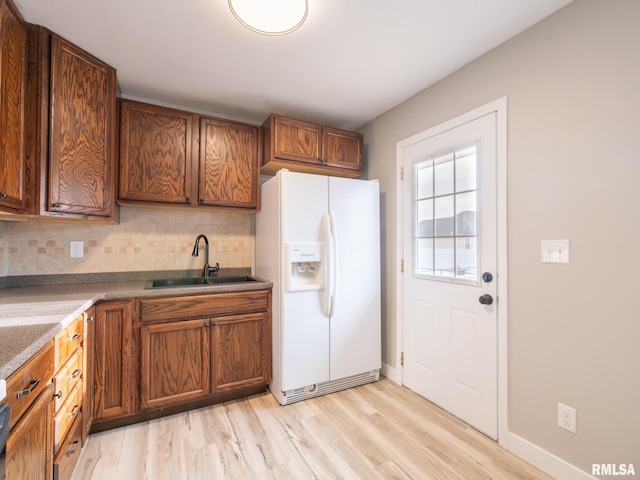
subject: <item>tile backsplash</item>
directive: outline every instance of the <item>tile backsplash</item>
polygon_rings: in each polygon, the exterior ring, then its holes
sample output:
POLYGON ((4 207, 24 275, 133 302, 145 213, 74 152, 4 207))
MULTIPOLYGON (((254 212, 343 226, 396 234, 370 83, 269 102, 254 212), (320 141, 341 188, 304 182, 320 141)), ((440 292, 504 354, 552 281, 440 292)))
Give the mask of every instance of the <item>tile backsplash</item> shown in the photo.
POLYGON ((235 268, 250 267, 252 262, 252 242, 253 214, 248 214, 121 207, 119 225, 102 225, 86 223, 14 222, 0 222, 0 276, 7 276, 170 270, 182 270, 201 269, 204 263, 204 242, 201 242, 200 257, 191 257, 195 238, 202 233, 208 237, 210 246, 210 264, 220 263, 221 268, 235 268), (70 258, 70 241, 82 241, 84 257, 80 258, 70 258))

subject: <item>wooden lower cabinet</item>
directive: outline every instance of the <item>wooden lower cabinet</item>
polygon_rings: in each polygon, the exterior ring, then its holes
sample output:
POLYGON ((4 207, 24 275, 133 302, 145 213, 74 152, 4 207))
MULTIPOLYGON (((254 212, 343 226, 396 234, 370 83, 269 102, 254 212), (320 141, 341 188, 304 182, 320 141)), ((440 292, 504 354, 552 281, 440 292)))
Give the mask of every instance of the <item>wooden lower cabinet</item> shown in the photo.
POLYGON ((74 421, 68 435, 59 447, 53 461, 53 476, 54 480, 69 480, 72 476, 75 467, 79 459, 82 445, 82 432, 83 416, 81 411, 74 421))
POLYGON ((187 401, 201 399, 210 393, 209 348, 209 319, 195 320, 146 325, 141 326, 141 358, 140 367, 141 377, 140 392, 141 408, 145 409, 165 406, 187 401))
POLYGON ((147 411, 192 404, 198 401, 214 403, 225 395, 253 388, 266 387, 270 379, 271 361, 271 290, 246 292, 140 299, 140 319, 141 359, 140 408, 147 411))
POLYGON ((52 471, 53 449, 52 445, 53 409, 52 395, 54 389, 50 382, 10 432, 6 447, 6 480, 51 480, 52 471))
POLYGON ((271 336, 269 316, 265 311, 259 313, 221 317, 212 320, 211 334, 212 338, 211 346, 212 393, 220 393, 242 388, 269 383, 270 378, 271 364, 271 336))
POLYGON ((137 389, 136 348, 133 323, 133 315, 134 301, 130 299, 123 301, 110 301, 97 304, 95 314, 93 337, 91 341, 93 350, 94 361, 93 368, 94 382, 93 403, 94 423, 110 419, 134 414, 136 410, 135 399, 137 389))

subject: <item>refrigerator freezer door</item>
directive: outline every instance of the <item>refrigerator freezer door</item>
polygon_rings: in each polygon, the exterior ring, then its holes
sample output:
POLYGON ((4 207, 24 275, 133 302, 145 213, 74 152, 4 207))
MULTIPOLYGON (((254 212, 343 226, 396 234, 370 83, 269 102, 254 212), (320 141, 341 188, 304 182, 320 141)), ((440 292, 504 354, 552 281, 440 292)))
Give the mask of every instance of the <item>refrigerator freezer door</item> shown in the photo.
MULTIPOLYGON (((321 302, 324 297, 324 288, 312 291, 283 292, 281 321, 282 327, 280 332, 281 338, 282 381, 281 390, 286 391, 328 381, 330 376, 329 371, 329 319, 322 313, 321 302)), ((322 219, 328 207, 328 178, 324 176, 303 174, 292 172, 279 172, 281 179, 281 236, 284 249, 286 244, 313 243, 324 243, 322 219)))
POLYGON ((331 381, 381 368, 380 246, 379 207, 379 182, 329 177, 329 208, 334 220, 335 233, 335 292, 334 309, 330 327, 330 367, 331 381))

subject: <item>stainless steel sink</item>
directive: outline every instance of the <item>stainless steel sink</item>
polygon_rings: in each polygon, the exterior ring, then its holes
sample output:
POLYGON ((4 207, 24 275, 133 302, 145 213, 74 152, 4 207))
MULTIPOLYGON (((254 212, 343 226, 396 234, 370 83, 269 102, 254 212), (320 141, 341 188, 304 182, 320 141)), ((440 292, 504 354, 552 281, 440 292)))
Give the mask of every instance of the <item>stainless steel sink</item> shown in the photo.
POLYGON ((145 287, 146 289, 159 288, 173 288, 195 286, 217 285, 220 284, 239 283, 254 282, 259 280, 249 276, 222 276, 220 277, 199 277, 187 278, 165 279, 152 280, 148 281, 145 287))

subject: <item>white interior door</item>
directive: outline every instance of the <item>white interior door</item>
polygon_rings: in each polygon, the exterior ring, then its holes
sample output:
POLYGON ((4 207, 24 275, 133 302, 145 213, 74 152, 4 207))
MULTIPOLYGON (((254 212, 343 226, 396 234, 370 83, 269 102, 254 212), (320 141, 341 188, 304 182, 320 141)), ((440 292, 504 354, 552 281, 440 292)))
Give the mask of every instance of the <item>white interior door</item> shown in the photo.
POLYGON ((403 342, 404 359, 403 384, 437 404, 492 438, 497 438, 498 416, 497 303, 496 144, 496 116, 494 112, 430 137, 418 138, 403 145, 403 255, 404 259, 403 286, 404 335, 403 342))

